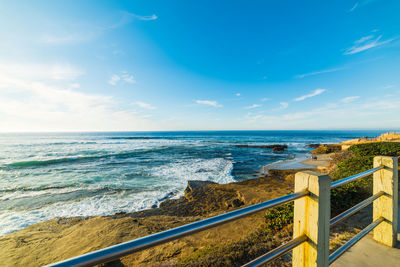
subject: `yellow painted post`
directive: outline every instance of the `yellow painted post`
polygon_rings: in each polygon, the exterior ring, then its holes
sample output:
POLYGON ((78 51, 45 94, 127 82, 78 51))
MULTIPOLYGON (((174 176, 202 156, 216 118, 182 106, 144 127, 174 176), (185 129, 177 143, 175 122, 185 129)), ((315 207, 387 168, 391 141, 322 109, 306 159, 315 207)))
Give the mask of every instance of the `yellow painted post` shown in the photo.
POLYGON ((397 243, 398 208, 398 160, 396 157, 376 156, 374 159, 374 167, 385 166, 385 169, 378 171, 373 174, 373 195, 383 190, 385 194, 373 202, 373 219, 375 220, 380 217, 384 217, 385 221, 379 224, 373 231, 373 238, 377 241, 391 247, 395 247, 397 243))
POLYGON ((298 246, 293 250, 292 265, 296 267, 310 266, 327 267, 329 262, 329 245, 330 211, 330 196, 331 178, 327 175, 323 175, 309 171, 295 173, 295 192, 306 190, 310 191, 310 195, 301 198, 294 201, 294 220, 293 237, 295 238, 304 235, 308 237, 307 241, 298 246))

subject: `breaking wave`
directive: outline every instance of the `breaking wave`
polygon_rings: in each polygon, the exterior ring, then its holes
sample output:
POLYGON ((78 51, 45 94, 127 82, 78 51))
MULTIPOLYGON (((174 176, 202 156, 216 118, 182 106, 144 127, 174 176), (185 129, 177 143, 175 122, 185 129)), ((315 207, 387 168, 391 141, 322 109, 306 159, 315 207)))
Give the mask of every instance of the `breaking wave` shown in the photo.
POLYGON ((132 151, 131 152, 115 153, 98 155, 88 156, 82 156, 66 157, 51 159, 42 160, 22 161, 5 164, 5 166, 16 168, 20 168, 38 166, 44 166, 54 164, 66 163, 80 161, 89 160, 93 160, 107 158, 126 158, 133 157, 139 154, 155 152, 165 149, 165 148, 152 149, 132 151))

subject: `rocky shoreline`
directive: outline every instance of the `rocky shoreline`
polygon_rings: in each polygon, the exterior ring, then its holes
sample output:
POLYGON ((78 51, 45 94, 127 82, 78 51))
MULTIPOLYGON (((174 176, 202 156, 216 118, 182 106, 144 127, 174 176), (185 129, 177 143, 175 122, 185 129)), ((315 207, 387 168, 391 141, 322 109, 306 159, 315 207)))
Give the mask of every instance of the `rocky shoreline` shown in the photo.
MULTIPOLYGON (((183 196, 177 199, 166 199, 156 208, 130 213, 119 213, 108 216, 65 218, 59 218, 32 225, 13 233, 0 237, 0 261, 5 266, 13 266, 18 265, 31 266, 44 265, 120 243, 220 214, 239 208, 263 202, 287 194, 294 190, 294 173, 304 170, 312 170, 315 166, 309 168, 277 170, 269 170, 269 174, 260 174, 258 178, 226 184, 219 184, 208 181, 189 181, 183 196)), ((245 240, 250 236, 258 233, 265 223, 264 212, 257 214, 181 239, 124 257, 116 266, 165 266, 178 265, 194 255, 211 246, 218 247, 222 244, 237 244, 237 240, 245 240)), ((290 237, 290 229, 285 236, 278 233, 279 237, 274 237, 275 242, 268 243, 271 248, 278 242, 290 237)), ((287 265, 281 259, 278 266, 287 265)), ((265 250, 265 246, 258 249, 265 250)), ((250 253, 247 257, 251 258, 250 253)))
MULTIPOLYGON (((71 257, 161 231, 227 212, 239 208, 255 204, 287 194, 293 189, 294 174, 299 170, 274 170, 270 175, 253 179, 225 184, 203 181, 189 181, 184 196, 178 199, 168 199, 162 202, 159 207, 132 213, 118 213, 110 216, 65 218, 59 218, 32 225, 13 233, 0 237, 0 262, 6 266, 13 266, 18 265, 31 266, 44 265, 71 257), (26 251, 31 251, 27 255, 26 251)), ((264 216, 260 213, 195 235, 122 258, 122 263, 126 266, 151 266, 161 263, 169 265, 178 263, 180 259, 209 244, 238 240, 250 234, 264 223, 264 216)))

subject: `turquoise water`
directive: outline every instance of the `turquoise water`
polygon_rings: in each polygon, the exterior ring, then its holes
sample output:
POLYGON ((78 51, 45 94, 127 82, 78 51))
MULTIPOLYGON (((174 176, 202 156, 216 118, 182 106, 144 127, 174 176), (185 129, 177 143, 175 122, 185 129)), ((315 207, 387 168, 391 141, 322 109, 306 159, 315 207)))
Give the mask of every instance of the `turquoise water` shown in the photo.
POLYGON ((362 136, 375 136, 385 131, 247 131, 231 132, 159 132, 89 133, 16 134, 0 134, 0 236, 35 223, 58 217, 109 215, 118 212, 131 212, 154 207, 167 198, 175 198, 182 195, 188 180, 209 180, 221 183, 227 183, 251 178, 256 176, 262 166, 273 162, 289 160, 306 154, 310 149, 305 146, 310 143, 332 143, 362 136), (274 152, 268 149, 235 147, 239 144, 286 144, 290 147, 285 152, 274 152))

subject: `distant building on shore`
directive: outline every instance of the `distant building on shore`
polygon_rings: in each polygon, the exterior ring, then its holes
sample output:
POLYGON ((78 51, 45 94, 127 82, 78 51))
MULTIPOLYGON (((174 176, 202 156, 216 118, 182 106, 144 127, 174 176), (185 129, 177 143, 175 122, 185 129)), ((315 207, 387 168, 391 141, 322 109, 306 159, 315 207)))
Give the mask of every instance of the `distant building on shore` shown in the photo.
POLYGON ((379 136, 375 137, 360 137, 362 138, 348 140, 341 143, 340 143, 342 147, 342 150, 344 150, 348 149, 351 145, 355 144, 364 143, 378 142, 385 141, 393 141, 397 140, 400 141, 400 132, 386 132, 388 133, 384 133, 379 136))
POLYGON ((391 140, 400 139, 400 132, 386 132, 388 133, 384 133, 377 137, 377 140, 380 141, 391 140))

